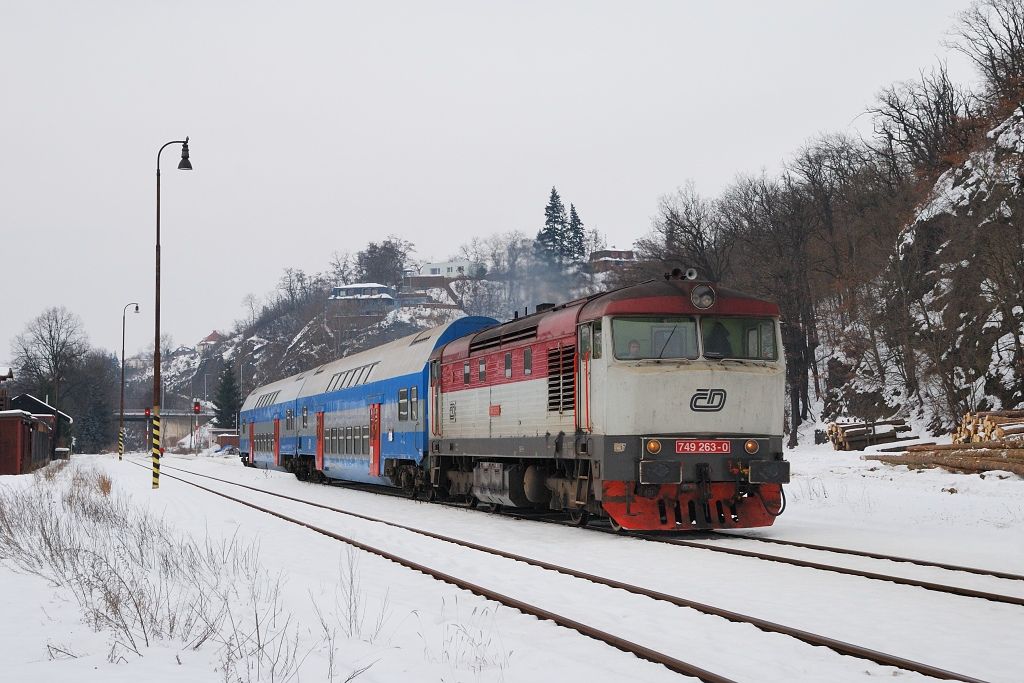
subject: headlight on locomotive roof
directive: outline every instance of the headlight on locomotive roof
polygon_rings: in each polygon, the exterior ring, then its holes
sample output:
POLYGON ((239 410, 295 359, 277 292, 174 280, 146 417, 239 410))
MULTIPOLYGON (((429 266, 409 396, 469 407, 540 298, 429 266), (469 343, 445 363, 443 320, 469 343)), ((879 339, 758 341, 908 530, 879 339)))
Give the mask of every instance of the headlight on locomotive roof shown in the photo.
POLYGON ((655 439, 648 440, 646 445, 646 449, 649 453, 653 455, 657 455, 661 450, 662 446, 659 440, 655 439))
POLYGON ((715 292, 709 285, 700 285, 693 288, 691 292, 691 301, 696 308, 701 309, 706 309, 711 307, 715 302, 715 292))
POLYGON ((747 453, 752 455, 757 453, 759 450, 759 445, 757 441, 753 440, 747 440, 744 445, 744 448, 747 453))

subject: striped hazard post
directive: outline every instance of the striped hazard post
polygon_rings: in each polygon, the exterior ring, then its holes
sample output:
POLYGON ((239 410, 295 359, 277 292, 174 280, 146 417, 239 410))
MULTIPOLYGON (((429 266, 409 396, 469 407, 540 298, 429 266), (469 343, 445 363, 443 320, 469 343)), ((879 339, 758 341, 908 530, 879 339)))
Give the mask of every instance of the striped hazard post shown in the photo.
POLYGON ((160 451, 160 427, 159 406, 154 406, 151 419, 152 425, 151 429, 152 433, 152 448, 151 452, 152 458, 152 489, 159 489, 160 451))
POLYGON ((123 428, 119 431, 118 448, 118 453, 119 461, 123 459, 124 448, 125 434, 125 429, 123 428))

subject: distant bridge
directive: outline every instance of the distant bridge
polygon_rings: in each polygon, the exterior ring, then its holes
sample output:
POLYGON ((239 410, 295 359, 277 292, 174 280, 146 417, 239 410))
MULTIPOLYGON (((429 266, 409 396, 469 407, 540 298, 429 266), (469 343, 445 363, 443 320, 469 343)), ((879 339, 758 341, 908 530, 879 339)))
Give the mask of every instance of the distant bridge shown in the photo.
MULTIPOLYGON (((162 410, 160 414, 161 420, 162 443, 167 447, 189 436, 195 419, 198 426, 203 426, 214 418, 214 415, 207 413, 196 414, 188 410, 162 410)), ((126 424, 135 423, 146 423, 150 418, 142 410, 125 410, 124 417, 126 424)), ((120 412, 114 411, 115 420, 119 418, 120 412)))

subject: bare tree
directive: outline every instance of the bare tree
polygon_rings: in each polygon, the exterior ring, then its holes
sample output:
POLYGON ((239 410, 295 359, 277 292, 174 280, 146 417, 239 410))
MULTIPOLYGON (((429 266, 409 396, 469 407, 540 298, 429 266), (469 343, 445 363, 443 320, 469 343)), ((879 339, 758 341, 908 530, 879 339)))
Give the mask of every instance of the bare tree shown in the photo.
POLYGON ((336 251, 332 253, 328 268, 328 277, 332 286, 337 285, 352 284, 356 278, 357 266, 352 256, 348 252, 340 253, 336 251))
MULTIPOLYGON (((14 338, 12 352, 20 384, 43 397, 49 395, 51 405, 58 409, 62 404, 62 391, 73 370, 89 350, 89 343, 79 316, 60 305, 46 309, 37 317, 28 323, 23 333, 14 338)), ((54 441, 55 446, 59 437, 60 421, 56 420, 58 434, 54 441)))
POLYGON ((969 148, 980 125, 977 119, 980 107, 976 97, 969 91, 951 81, 945 64, 941 63, 927 72, 922 71, 918 79, 888 86, 879 93, 876 104, 867 111, 874 116, 876 137, 880 151, 889 150, 897 155, 896 162, 927 173, 944 170, 959 162, 959 157, 969 148))
POLYGON ((717 201, 704 198, 697 192, 693 183, 689 182, 674 193, 661 198, 651 233, 635 242, 637 254, 641 260, 658 263, 658 269, 668 269, 676 266, 695 267, 703 277, 715 281, 720 281, 727 275, 733 242, 725 224, 717 201))
POLYGON ((968 57, 980 71, 986 83, 987 96, 991 106, 1000 102, 1018 103, 1024 87, 1024 0, 976 0, 972 6, 960 15, 958 27, 953 32, 958 39, 947 45, 968 57))

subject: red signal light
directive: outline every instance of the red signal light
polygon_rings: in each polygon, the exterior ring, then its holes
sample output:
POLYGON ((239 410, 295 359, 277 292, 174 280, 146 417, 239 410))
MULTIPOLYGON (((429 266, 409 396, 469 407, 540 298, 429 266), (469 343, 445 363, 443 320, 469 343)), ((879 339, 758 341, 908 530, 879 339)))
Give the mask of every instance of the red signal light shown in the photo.
POLYGON ((151 409, 148 407, 147 406, 144 410, 145 417, 150 417, 151 413, 151 409))
POLYGON ((196 401, 195 401, 193 405, 193 412, 198 415, 201 411, 201 407, 200 402, 196 401))

